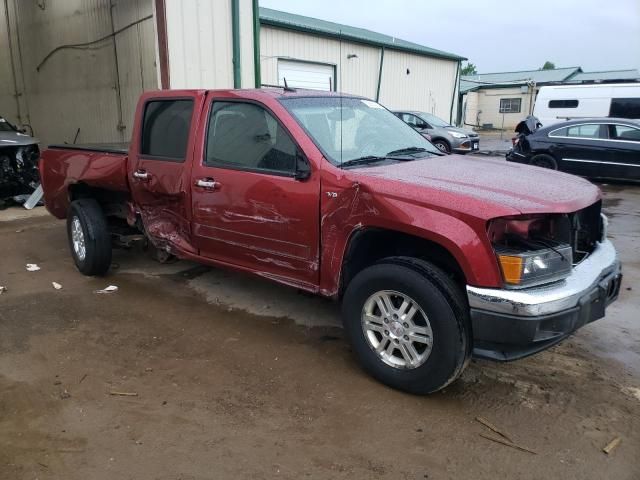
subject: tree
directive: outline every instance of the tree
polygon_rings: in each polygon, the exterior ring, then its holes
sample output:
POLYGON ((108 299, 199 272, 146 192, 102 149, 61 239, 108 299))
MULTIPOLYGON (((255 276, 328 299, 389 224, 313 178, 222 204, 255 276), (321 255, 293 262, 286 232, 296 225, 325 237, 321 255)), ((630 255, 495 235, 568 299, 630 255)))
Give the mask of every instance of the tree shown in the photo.
POLYGON ((552 70, 556 68, 554 63, 550 61, 545 61, 544 65, 542 66, 541 70, 552 70))
POLYGON ((476 66, 473 64, 469 62, 467 62, 467 64, 461 68, 461 75, 472 75, 477 74, 476 66))

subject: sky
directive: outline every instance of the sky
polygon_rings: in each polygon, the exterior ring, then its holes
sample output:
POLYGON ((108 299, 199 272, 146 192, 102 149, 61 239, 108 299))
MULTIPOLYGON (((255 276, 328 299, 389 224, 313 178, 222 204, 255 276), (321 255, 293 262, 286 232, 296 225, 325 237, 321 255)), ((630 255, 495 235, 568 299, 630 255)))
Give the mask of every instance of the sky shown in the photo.
POLYGON ((634 68, 640 69, 640 0, 539 0, 527 2, 510 0, 281 0, 259 0, 260 6, 271 8, 364 28, 467 57, 481 73, 539 69, 548 59, 558 67, 581 66, 584 71, 612 70, 634 68))

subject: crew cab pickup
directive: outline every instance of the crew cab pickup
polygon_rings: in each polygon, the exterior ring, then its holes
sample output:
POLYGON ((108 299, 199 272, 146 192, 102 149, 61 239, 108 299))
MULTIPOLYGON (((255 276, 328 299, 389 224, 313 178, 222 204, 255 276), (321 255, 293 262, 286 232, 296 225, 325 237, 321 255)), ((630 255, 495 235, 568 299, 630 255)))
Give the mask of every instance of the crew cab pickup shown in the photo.
POLYGON ((86 275, 105 275, 110 268, 112 241, 123 236, 144 238, 160 251, 184 259, 249 272, 279 283, 342 301, 343 326, 357 358, 366 371, 385 384, 417 394, 440 390, 459 376, 472 355, 501 361, 521 358, 554 345, 584 325, 604 316, 606 306, 618 297, 622 272, 613 244, 606 238, 606 219, 601 213, 601 194, 596 186, 575 176, 500 160, 447 156, 384 107, 368 99, 348 95, 274 88, 255 90, 145 92, 137 107, 132 141, 129 146, 52 145, 42 154, 40 168, 47 209, 57 218, 66 219, 71 253, 79 271, 86 275))

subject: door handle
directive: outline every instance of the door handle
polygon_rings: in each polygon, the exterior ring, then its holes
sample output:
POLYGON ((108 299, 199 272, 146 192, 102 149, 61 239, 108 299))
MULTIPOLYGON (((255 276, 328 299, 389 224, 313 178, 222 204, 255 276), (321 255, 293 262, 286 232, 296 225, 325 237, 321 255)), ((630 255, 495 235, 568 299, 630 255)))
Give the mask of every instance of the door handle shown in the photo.
POLYGON ((196 182, 196 186, 206 189, 210 190, 214 190, 219 188, 220 187, 220 183, 210 178, 206 178, 204 179, 198 179, 196 182))
POLYGON ((142 170, 138 170, 133 173, 133 177, 139 180, 141 180, 145 181, 149 179, 149 175, 146 171, 142 170))

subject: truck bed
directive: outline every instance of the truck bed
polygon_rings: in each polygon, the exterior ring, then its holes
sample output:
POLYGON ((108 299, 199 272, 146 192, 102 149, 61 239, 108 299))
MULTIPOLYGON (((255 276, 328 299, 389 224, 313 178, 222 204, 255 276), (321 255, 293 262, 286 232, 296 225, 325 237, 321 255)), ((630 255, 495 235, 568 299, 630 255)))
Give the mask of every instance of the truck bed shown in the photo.
POLYGON ((75 145, 52 145, 42 152, 40 167, 41 180, 45 194, 45 205, 50 212, 58 218, 65 218, 69 205, 69 189, 78 188, 74 186, 96 188, 129 194, 128 171, 128 146, 124 144, 97 144, 75 145))

